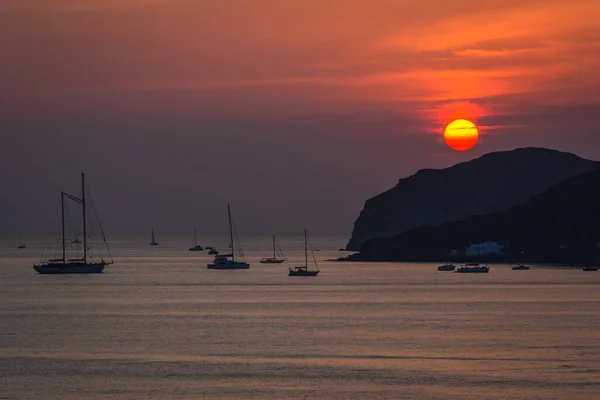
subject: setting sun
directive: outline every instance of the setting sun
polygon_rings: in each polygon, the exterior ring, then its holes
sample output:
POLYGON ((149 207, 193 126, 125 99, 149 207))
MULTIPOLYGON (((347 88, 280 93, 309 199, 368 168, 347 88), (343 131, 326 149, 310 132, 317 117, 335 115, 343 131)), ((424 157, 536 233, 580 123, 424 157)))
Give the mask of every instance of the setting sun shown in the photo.
POLYGON ((448 146, 454 150, 461 151, 469 150, 477 143, 479 134, 476 125, 469 121, 464 119, 457 119, 446 126, 444 133, 444 138, 448 146))

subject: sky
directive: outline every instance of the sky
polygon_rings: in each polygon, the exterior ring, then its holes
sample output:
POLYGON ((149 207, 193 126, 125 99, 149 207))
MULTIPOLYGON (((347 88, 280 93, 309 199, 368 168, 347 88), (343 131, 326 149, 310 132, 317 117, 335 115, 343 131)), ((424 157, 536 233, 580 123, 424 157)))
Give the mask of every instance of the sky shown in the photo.
POLYGON ((80 170, 85 170, 102 222, 109 235, 157 233, 182 234, 197 228, 203 235, 227 231, 226 204, 230 201, 239 235, 301 232, 305 228, 317 234, 348 234, 365 201, 422 168, 442 168, 494 151, 530 146, 553 148, 600 160, 600 1, 594 0, 464 0, 458 3, 442 0, 119 0, 1 0, 0 5, 0 167, 0 233, 11 234, 20 229, 31 234, 47 232, 62 190, 76 193, 80 170), (455 118, 467 118, 479 126, 479 143, 470 151, 456 152, 444 145, 443 128, 455 118))

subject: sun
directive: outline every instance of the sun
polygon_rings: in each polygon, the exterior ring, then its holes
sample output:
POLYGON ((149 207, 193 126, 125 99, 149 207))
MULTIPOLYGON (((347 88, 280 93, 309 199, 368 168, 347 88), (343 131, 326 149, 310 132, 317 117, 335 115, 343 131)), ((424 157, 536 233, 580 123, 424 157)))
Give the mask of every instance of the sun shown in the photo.
POLYGON ((469 150, 477 143, 479 135, 478 130, 475 124, 465 119, 457 119, 448 124, 444 132, 444 138, 448 146, 454 150, 461 151, 469 150))

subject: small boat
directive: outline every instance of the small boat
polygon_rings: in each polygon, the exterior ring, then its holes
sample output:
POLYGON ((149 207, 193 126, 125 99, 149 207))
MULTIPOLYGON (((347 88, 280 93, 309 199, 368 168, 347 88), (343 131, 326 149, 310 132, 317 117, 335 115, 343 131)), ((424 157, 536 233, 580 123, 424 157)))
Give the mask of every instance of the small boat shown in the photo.
POLYGON ((18 234, 18 239, 17 248, 20 249, 25 249, 26 247, 26 245, 22 242, 21 237, 21 232, 19 229, 18 234))
POLYGON ((82 243, 81 240, 80 240, 77 238, 71 241, 72 244, 80 244, 82 243))
POLYGON ((211 248, 208 253, 210 255, 218 255, 219 253, 216 249, 212 248, 211 248))
POLYGON ((194 230, 194 246, 190 248, 189 247, 189 251, 203 251, 204 249, 198 244, 197 243, 197 238, 196 227, 194 230))
POLYGON ((516 266, 512 267, 512 270, 518 271, 519 270, 529 270, 530 268, 529 266, 523 265, 518 265, 520 266, 516 266))
POLYGON ((445 264, 438 266, 437 270, 440 271, 454 271, 456 267, 454 264, 449 263, 445 263, 445 264))
POLYGON ((591 272, 592 271, 598 271, 598 268, 596 267, 583 267, 582 270, 583 271, 591 272))
POLYGON ((154 228, 152 228, 152 239, 150 245, 153 246, 158 246, 158 244, 155 239, 154 230, 154 228))
POLYGON ((456 270, 455 273, 488 273, 490 268, 487 266, 480 266, 480 264, 476 263, 468 263, 470 264, 465 264, 456 270))
POLYGON ((317 276, 319 272, 315 257, 311 249, 311 253, 313 256, 313 260, 317 269, 315 270, 308 270, 308 246, 307 233, 305 229, 304 233, 305 245, 305 265, 293 267, 288 269, 288 276, 317 276))
POLYGON ((211 246, 206 246, 205 249, 209 250, 213 250, 214 248, 211 246))
POLYGON ((272 236, 273 248, 273 257, 266 257, 258 261, 262 264, 278 264, 282 263, 286 260, 284 257, 280 247, 277 244, 275 237, 275 235, 272 236), (277 258, 277 255, 281 256, 279 257, 281 258, 277 258))
MULTIPOLYGON (((86 183, 84 175, 82 171, 81 178, 81 197, 78 198, 65 192, 61 192, 61 217, 62 237, 60 242, 62 246, 62 257, 57 259, 49 259, 46 261, 38 264, 34 264, 33 268, 40 274, 67 274, 102 273, 106 265, 114 263, 112 261, 108 262, 101 258, 96 261, 92 260, 88 255, 89 252, 87 240, 86 215, 86 202, 85 191, 86 183), (73 201, 82 205, 83 225, 83 256, 80 258, 66 258, 66 251, 65 227, 65 199, 73 201)), ((98 221, 101 233, 102 231, 103 240, 108 250, 108 245, 101 226, 98 221)))
POLYGON ((234 229, 231 216, 230 206, 228 203, 229 234, 230 232, 230 242, 231 254, 215 255, 214 261, 206 266, 209 269, 223 270, 244 269, 250 269, 250 264, 245 261, 244 255, 236 233, 236 236, 240 261, 235 259, 235 254, 234 229))

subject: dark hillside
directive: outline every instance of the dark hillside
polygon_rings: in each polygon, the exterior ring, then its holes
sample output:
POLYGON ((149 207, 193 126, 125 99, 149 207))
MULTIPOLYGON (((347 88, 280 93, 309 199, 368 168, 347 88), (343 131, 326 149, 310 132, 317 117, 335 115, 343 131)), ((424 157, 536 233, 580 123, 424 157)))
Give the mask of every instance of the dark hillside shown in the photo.
MULTIPOLYGON (((427 226, 414 229, 391 238, 370 240, 363 245, 359 254, 352 255, 348 259, 357 260, 384 261, 434 261, 447 260, 450 249, 456 249, 462 252, 472 243, 490 241, 501 243, 505 246, 501 255, 484 257, 487 261, 524 262, 590 263, 600 263, 600 169, 568 179, 533 197, 529 202, 512 208, 505 212, 466 218, 459 222, 446 223, 437 227, 427 226)), ((458 260, 469 260, 463 256, 459 256, 458 260)))

